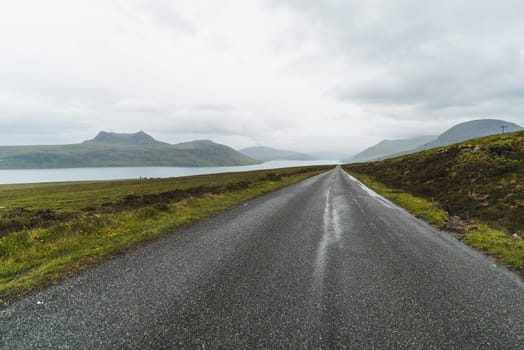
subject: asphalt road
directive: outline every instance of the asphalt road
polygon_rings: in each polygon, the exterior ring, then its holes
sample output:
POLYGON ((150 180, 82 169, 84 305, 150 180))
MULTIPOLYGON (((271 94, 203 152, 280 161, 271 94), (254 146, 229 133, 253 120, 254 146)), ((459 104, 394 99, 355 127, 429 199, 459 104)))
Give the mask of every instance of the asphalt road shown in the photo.
POLYGON ((371 349, 524 349, 524 284, 522 279, 460 243, 449 235, 435 230, 368 190, 341 170, 337 169, 249 202, 206 221, 179 231, 63 282, 0 309, 0 349, 160 348, 181 349, 371 349))

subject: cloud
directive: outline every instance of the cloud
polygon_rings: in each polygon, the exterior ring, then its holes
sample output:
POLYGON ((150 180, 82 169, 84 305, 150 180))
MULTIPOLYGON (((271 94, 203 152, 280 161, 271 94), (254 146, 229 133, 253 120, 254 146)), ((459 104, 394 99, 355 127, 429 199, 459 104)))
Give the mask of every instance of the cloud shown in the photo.
POLYGON ((136 99, 127 99, 118 101, 111 106, 115 110, 119 112, 130 113, 150 114, 165 113, 167 112, 167 107, 153 101, 136 99))
POLYGON ((490 101, 498 101, 501 112, 507 111, 505 104, 524 98, 524 62, 522 54, 524 29, 518 17, 524 9, 524 4, 517 1, 504 1, 495 7, 490 1, 420 1, 330 1, 290 1, 279 2, 274 6, 287 6, 306 14, 307 21, 323 27, 323 35, 336 37, 338 54, 346 58, 349 63, 346 81, 341 81, 328 89, 328 93, 347 102, 362 102, 372 105, 410 105, 429 110, 457 107, 474 107, 490 101))
POLYGON ((481 52, 470 44, 463 44, 460 49, 451 48, 445 45, 436 45, 430 50, 418 50, 402 60, 392 62, 389 67, 360 81, 358 85, 340 89, 336 96, 345 100, 358 100, 373 104, 381 104, 418 105, 428 109, 438 109, 454 107, 472 107, 491 101, 499 101, 501 107, 506 103, 514 103, 514 100, 522 100, 524 96, 524 63, 518 46, 509 46, 493 52, 481 52))
POLYGON ((26 145, 45 144, 76 143, 83 134, 84 130, 89 129, 89 124, 77 116, 87 116, 91 111, 69 108, 63 111, 59 111, 52 108, 44 108, 37 106, 21 105, 0 103, 0 145, 26 145))
POLYGON ((180 11, 179 7, 180 3, 166 0, 149 0, 145 1, 134 1, 122 3, 121 4, 125 9, 127 5, 128 14, 133 18, 143 21, 148 17, 155 25, 159 25, 164 27, 175 33, 194 34, 197 32, 197 26, 185 15, 180 11))
POLYGON ((225 104, 214 104, 211 103, 207 104, 202 104, 194 106, 194 109, 203 111, 220 112, 226 112, 231 111, 235 109, 235 107, 225 104))
POLYGON ((194 137, 219 140, 238 148, 255 144, 309 151, 329 151, 356 152, 380 139, 438 133, 458 122, 473 118, 497 117, 524 124, 524 26, 521 15, 524 11, 524 2, 513 0, 448 0, 434 1, 396 0, 324 0, 226 0, 218 2, 207 0, 48 0, 21 0, 4 4, 0 16, 0 116, 2 140, 50 143, 78 141, 93 137, 98 130, 129 132, 144 130, 171 142, 194 137))

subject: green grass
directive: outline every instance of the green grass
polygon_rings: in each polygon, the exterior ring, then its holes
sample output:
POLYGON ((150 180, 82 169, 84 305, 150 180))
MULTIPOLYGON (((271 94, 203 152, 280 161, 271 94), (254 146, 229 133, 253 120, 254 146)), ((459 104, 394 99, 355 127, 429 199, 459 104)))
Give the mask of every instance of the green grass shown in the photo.
POLYGON ((524 273, 524 241, 520 238, 510 236, 503 231, 492 228, 485 224, 480 223, 474 228, 469 231, 464 238, 464 242, 475 248, 485 252, 503 262, 507 265, 517 269, 522 273, 524 273))
POLYGON ((379 194, 389 199, 400 206, 406 209, 411 213, 418 217, 439 228, 445 228, 448 218, 448 214, 435 203, 419 197, 414 196, 406 192, 396 189, 392 189, 387 187, 368 176, 356 174, 352 174, 360 181, 368 187, 372 189, 379 194))
POLYGON ((360 179, 371 188, 439 228, 457 231, 457 237, 463 239, 465 243, 495 257, 508 266, 524 274, 524 257, 523 240, 519 237, 524 237, 524 132, 520 131, 470 140, 460 143, 382 161, 345 165, 344 169, 360 179), (460 222, 459 226, 452 222, 460 222))
POLYGON ((240 173, 209 175, 169 179, 134 180, 48 184, 0 185, 0 205, 6 208, 0 210, 0 302, 43 286, 123 252, 140 243, 157 238, 173 229, 195 222, 242 202, 326 171, 330 167, 305 167, 240 173))

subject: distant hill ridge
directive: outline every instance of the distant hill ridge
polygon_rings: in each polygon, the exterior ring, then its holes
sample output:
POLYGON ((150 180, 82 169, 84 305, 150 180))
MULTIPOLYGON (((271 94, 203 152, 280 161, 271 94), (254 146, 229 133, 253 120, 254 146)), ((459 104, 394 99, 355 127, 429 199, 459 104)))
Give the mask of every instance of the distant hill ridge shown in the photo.
POLYGON ((23 169, 85 167, 136 166, 230 166, 256 164, 257 161, 227 146, 207 140, 201 140, 173 145, 156 140, 151 136, 142 131, 130 134, 101 131, 94 138, 78 144, 66 145, 38 146, 0 146, 0 169, 23 169))
POLYGON ((393 140, 384 140, 375 145, 368 148, 348 160, 350 162, 365 162, 385 159, 416 152, 423 150, 452 144, 480 137, 498 134, 502 133, 502 126, 505 132, 510 132, 523 130, 522 127, 514 123, 503 120, 493 119, 481 119, 479 120, 473 120, 461 123, 454 126, 437 136, 424 136, 407 139, 393 140))
POLYGON ((350 161, 356 162, 377 160, 396 154, 409 151, 419 146, 437 139, 437 135, 428 135, 426 136, 420 136, 408 139, 392 140, 384 140, 354 156, 350 161))
MULTIPOLYGON (((471 139, 481 137, 498 134, 502 133, 504 126, 504 132, 510 132, 522 130, 524 129, 522 127, 514 123, 502 120, 492 119, 483 119, 479 120, 474 120, 458 124, 443 132, 436 140, 425 145, 426 149, 449 145, 471 139)), ((422 149, 419 145, 418 149, 422 149)))
POLYGON ((263 161, 278 160, 314 160, 315 158, 310 155, 302 153, 286 150, 277 149, 268 147, 258 146, 245 148, 238 151, 254 159, 263 161))
POLYGON ((218 145, 218 144, 215 143, 209 140, 196 140, 194 141, 186 142, 175 144, 174 147, 178 149, 204 149, 218 145))

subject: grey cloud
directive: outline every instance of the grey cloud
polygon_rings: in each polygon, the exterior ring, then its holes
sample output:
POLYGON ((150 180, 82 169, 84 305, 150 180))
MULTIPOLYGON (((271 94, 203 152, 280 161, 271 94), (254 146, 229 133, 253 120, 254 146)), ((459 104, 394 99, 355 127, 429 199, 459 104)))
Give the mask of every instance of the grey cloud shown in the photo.
POLYGON ((226 127, 214 126, 199 126, 181 125, 177 125, 170 128, 165 128, 157 130, 164 133, 179 134, 207 135, 211 135, 218 136, 216 135, 224 136, 243 135, 237 131, 230 129, 226 127))
POLYGON ((215 104, 209 103, 211 104, 201 104, 194 106, 194 109, 202 111, 219 112, 225 112, 235 110, 235 107, 230 105, 224 104, 215 104))
POLYGON ((475 52, 455 52, 451 55, 434 56, 419 52, 401 62, 395 62, 388 70, 382 79, 373 79, 365 80, 359 85, 337 94, 342 99, 356 99, 370 103, 419 105, 429 109, 438 109, 454 107, 469 107, 495 100, 504 103, 515 100, 524 100, 524 62, 521 58, 520 48, 516 47, 498 53, 495 57, 487 57, 475 52))
POLYGON ((253 115, 250 111, 224 103, 204 103, 191 106, 175 108, 166 113, 163 119, 150 122, 149 129, 164 133, 194 135, 235 136, 257 137, 256 135, 269 130, 267 120, 263 118, 256 120, 252 119, 253 115))
POLYGON ((509 100, 522 100, 524 91, 524 29, 521 16, 524 11, 524 2, 511 0, 494 2, 488 0, 442 1, 348 1, 342 0, 318 1, 289 0, 274 2, 274 6, 285 6, 304 12, 311 23, 322 24, 327 33, 336 38, 340 54, 352 63, 346 77, 328 90, 338 98, 349 101, 361 101, 372 104, 415 105, 430 109, 473 106, 493 100, 501 102, 499 106, 503 112, 509 100))
POLYGON ((76 142, 92 137, 99 129, 130 132, 142 129, 172 141, 185 137, 211 137, 236 147, 250 146, 254 142, 282 148, 351 152, 380 139, 440 132, 444 128, 473 117, 499 117, 523 124, 524 92, 524 3, 520 0, 394 0, 229 0, 222 2, 207 0, 94 0, 77 2, 28 0, 6 2, 0 13, 0 100, 13 105, 0 105, 1 140, 20 143, 40 137, 41 142, 76 142))
POLYGON ((124 99, 126 100, 121 100, 115 103, 111 106, 114 110, 125 112, 148 114, 166 113, 168 109, 167 107, 153 101, 140 99, 124 99))
POLYGON ((166 0, 149 0, 142 3, 142 8, 146 10, 156 21, 164 26, 174 30, 184 32, 189 34, 193 34, 197 32, 197 26, 177 9, 177 5, 175 2, 166 0))
POLYGON ((41 132, 48 133, 60 133, 69 130, 85 127, 86 123, 80 120, 74 119, 64 122, 65 115, 60 111, 53 109, 46 109, 38 107, 24 106, 9 104, 0 104, 1 127, 0 131, 4 134, 25 134, 41 132))
MULTIPOLYGON (((70 114, 52 109, 47 109, 36 107, 14 105, 4 104, 0 104, 0 145, 16 145, 25 144, 29 145, 40 144, 75 143, 85 138, 85 132, 93 129, 89 123, 77 118, 69 118, 70 114)), ((78 110, 73 111, 69 110, 69 112, 78 113, 78 110)))

